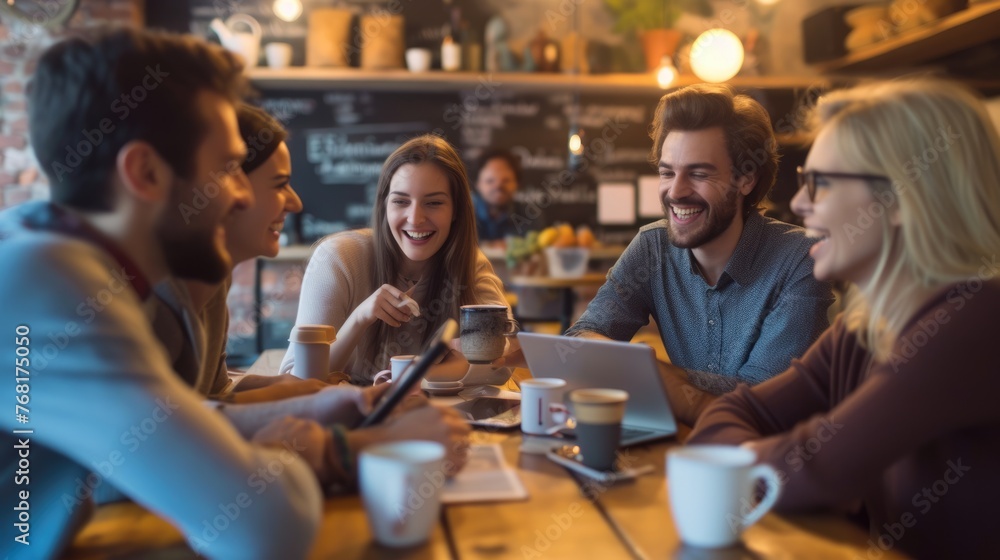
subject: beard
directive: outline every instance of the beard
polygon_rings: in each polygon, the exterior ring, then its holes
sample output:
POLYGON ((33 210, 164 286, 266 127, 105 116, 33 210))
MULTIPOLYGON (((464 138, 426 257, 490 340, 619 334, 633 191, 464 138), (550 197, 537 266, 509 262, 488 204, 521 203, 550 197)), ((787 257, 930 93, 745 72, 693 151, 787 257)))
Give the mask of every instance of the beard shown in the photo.
POLYGON ((216 233, 218 221, 211 218, 218 210, 209 203, 204 209, 185 212, 180 208, 190 208, 195 186, 179 181, 171 191, 169 206, 161 216, 155 227, 156 236, 159 241, 170 274, 179 278, 215 283, 222 281, 229 273, 232 266, 231 258, 224 247, 220 247, 216 233))
POLYGON ((736 216, 738 209, 737 191, 733 189, 728 191, 723 202, 713 208, 699 197, 686 197, 681 200, 676 200, 664 198, 662 202, 668 223, 667 229, 671 242, 675 247, 686 249, 696 248, 711 242, 720 236, 732 223, 736 216), (705 217, 701 227, 686 234, 681 234, 678 230, 678 226, 674 221, 670 204, 676 204, 701 206, 705 217))

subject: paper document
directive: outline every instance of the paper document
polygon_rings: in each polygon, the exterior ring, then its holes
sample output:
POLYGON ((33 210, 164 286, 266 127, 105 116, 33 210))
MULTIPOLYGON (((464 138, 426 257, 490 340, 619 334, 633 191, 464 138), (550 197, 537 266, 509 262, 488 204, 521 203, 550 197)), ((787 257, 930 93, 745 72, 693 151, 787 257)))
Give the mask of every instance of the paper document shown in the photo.
POLYGON ((600 183, 598 187, 598 198, 597 205, 598 223, 602 225, 633 225, 636 220, 636 191, 634 185, 630 183, 600 183))
POLYGON ((460 473, 446 484, 442 492, 441 501, 446 504, 472 502, 521 500, 529 497, 515 470, 509 467, 504 458, 499 444, 473 444, 469 451, 469 461, 460 473))

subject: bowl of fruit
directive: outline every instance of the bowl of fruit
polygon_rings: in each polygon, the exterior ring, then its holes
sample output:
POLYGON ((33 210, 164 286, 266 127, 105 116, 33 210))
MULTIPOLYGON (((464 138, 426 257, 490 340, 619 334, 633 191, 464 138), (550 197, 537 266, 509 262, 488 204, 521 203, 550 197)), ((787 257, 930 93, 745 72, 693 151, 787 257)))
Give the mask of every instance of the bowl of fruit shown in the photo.
POLYGON ((542 231, 539 237, 539 245, 543 247, 547 260, 549 277, 558 278, 575 278, 583 276, 587 269, 590 252, 596 241, 592 231, 586 226, 580 226, 575 232, 569 224, 560 224, 542 231))
POLYGON ((508 268, 518 275, 548 275, 555 278, 576 278, 581 276, 587 271, 590 249, 596 245, 596 240, 592 231, 586 226, 581 226, 575 230, 570 224, 560 223, 540 231, 530 231, 523 237, 512 236, 507 239, 507 260, 508 268))

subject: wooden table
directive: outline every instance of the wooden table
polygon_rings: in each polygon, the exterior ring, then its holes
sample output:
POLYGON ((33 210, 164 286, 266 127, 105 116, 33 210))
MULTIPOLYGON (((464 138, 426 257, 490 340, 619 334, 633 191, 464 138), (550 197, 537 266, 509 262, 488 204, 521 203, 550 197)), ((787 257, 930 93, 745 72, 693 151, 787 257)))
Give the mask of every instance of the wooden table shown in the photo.
POLYGON ((509 281, 510 286, 520 288, 552 288, 562 290, 562 310, 560 316, 561 334, 570 328, 572 323, 575 299, 573 288, 580 287, 600 287, 606 282, 606 273, 588 273, 579 277, 571 278, 554 278, 547 276, 513 276, 509 281))
MULTIPOLYGON (((771 514, 744 533, 740 547, 712 550, 684 547, 678 540, 667 501, 664 471, 665 451, 677 442, 669 441, 628 450, 626 457, 637 465, 654 464, 654 472, 631 482, 606 487, 576 477, 544 457, 520 452, 520 432, 476 432, 472 435, 475 442, 500 442, 508 463, 514 466, 531 497, 526 501, 444 506, 440 522, 427 544, 400 551, 384 548, 373 543, 360 499, 356 496, 332 498, 326 502, 323 521, 311 558, 515 559, 536 558, 663 558, 706 559, 784 558, 854 559, 868 557, 868 535, 846 521, 832 516, 779 516, 771 514)), ((76 539, 67 557, 74 559, 105 559, 126 557, 193 558, 193 553, 184 545, 179 531, 135 504, 103 506, 76 539)), ((888 551, 880 559, 901 558, 893 551, 888 551)))

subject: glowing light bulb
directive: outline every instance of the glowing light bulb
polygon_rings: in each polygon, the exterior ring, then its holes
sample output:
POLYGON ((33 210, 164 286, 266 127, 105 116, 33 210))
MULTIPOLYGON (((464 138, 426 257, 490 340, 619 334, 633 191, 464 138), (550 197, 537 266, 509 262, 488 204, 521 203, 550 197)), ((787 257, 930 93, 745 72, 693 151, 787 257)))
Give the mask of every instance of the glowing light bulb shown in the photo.
POLYGON ((657 70, 657 80, 658 84, 661 89, 666 89, 672 85, 677 76, 678 72, 672 63, 669 56, 664 56, 657 70))
POLYGON ((278 18, 287 22, 292 22, 298 19, 302 13, 303 9, 302 2, 299 0, 275 0, 272 7, 273 11, 278 18))
POLYGON ((757 4, 767 7, 775 5, 779 0, 756 0, 757 4))
POLYGON ((716 83, 724 82, 735 76, 742 67, 744 59, 744 48, 738 37, 730 31, 718 28, 709 30, 701 34, 692 45, 690 59, 692 69, 697 77, 707 82, 716 83))
POLYGON ((570 136, 569 143, 569 148, 570 152, 574 155, 581 155, 583 152, 583 147, 581 135, 579 133, 575 133, 570 136))

